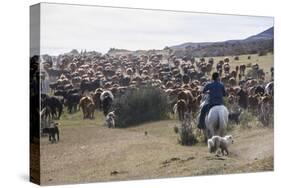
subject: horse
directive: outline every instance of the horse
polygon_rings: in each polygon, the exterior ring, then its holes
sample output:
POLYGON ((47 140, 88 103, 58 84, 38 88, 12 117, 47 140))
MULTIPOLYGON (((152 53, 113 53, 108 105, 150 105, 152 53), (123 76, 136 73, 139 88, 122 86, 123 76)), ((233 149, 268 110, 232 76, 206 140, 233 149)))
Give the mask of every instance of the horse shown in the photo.
POLYGON ((214 137, 212 136, 218 135, 222 137, 225 136, 228 122, 229 111, 227 109, 224 105, 218 105, 213 107, 212 107, 209 112, 205 118, 206 132, 207 135, 206 135, 208 139, 214 137))
MULTIPOLYGON (((227 108, 223 105, 216 105, 211 108, 205 118, 205 124, 206 126, 204 132, 205 138, 206 140, 211 138, 216 135, 218 135, 222 137, 225 136, 227 126, 228 122, 229 112, 227 108)), ((208 97, 204 96, 202 101, 203 101, 200 106, 202 108, 206 101, 207 98, 208 97)))

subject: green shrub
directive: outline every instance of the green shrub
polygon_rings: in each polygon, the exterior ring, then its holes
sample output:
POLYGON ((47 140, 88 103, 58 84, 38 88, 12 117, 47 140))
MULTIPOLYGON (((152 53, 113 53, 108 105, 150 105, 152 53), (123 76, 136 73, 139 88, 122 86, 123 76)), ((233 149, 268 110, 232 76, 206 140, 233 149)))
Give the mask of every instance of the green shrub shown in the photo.
POLYGON ((251 69, 248 70, 245 77, 248 78, 252 78, 257 79, 258 78, 258 74, 257 70, 251 68, 251 69))
POLYGON ((258 119, 263 126, 266 127, 273 127, 274 125, 274 111, 273 106, 272 106, 269 104, 265 104, 265 105, 261 107, 260 112, 258 114, 258 119))
POLYGON ((258 55, 259 56, 263 56, 267 55, 267 51, 260 51, 258 55))
POLYGON ((179 128, 176 126, 174 126, 174 131, 177 135, 179 132, 179 128))
POLYGON ((251 113, 247 111, 243 111, 240 116, 240 124, 242 128, 251 128, 254 122, 254 125, 257 121, 256 122, 256 117, 251 113))
POLYGON ((187 128, 189 127, 182 126, 178 131, 179 137, 178 142, 182 145, 188 145, 190 146, 195 144, 199 142, 198 141, 195 135, 192 130, 193 129, 187 128))
POLYGON ((167 95, 163 91, 158 88, 148 87, 144 87, 142 88, 128 91, 123 95, 115 100, 111 108, 115 110, 116 118, 116 127, 127 127, 131 126, 150 121, 162 120, 168 118, 169 105, 167 95))
POLYGON ((196 128, 193 127, 195 126, 191 126, 195 123, 193 121, 192 123, 192 118, 191 116, 186 114, 185 119, 182 121, 180 126, 179 127, 177 126, 174 127, 174 132, 179 135, 178 140, 178 142, 182 145, 186 145, 190 146, 195 144, 199 142, 198 141, 196 134, 194 133, 196 128))
POLYGON ((234 59, 234 60, 238 61, 239 60, 239 56, 235 56, 234 59))

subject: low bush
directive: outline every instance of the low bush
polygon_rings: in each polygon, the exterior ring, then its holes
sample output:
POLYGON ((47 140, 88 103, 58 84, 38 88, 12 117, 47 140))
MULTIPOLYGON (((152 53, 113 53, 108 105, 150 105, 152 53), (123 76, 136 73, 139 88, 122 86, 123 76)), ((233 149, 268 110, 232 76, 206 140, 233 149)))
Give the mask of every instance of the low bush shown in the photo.
POLYGON ((267 55, 267 51, 260 51, 258 54, 258 56, 263 56, 267 55))
POLYGON ((197 136, 193 133, 195 132, 195 128, 193 128, 193 122, 191 121, 192 117, 186 115, 184 120, 181 122, 181 126, 179 127, 175 126, 174 128, 174 132, 179 135, 178 142, 182 145, 186 145, 190 146, 195 144, 199 142, 198 141, 197 136))
POLYGON ((188 145, 190 146, 195 144, 199 142, 198 141, 195 135, 192 130, 192 129, 189 128, 185 126, 181 126, 178 131, 179 137, 178 142, 182 145, 188 145))
POLYGON ((150 121, 162 120, 168 118, 168 113, 169 109, 168 98, 167 96, 161 89, 152 87, 144 87, 142 88, 128 91, 123 95, 115 100, 112 106, 112 110, 115 110, 116 118, 116 127, 127 127, 131 126, 150 121))
POLYGON ((265 105, 261 107, 260 112, 259 114, 258 112, 258 119, 264 127, 273 127, 274 125, 274 111, 273 106, 272 106, 269 104, 265 104, 265 105))
POLYGON ((234 60, 238 61, 239 60, 239 56, 235 56, 234 59, 234 60))
POLYGON ((256 118, 252 113, 247 111, 248 110, 246 110, 242 112, 240 116, 240 124, 242 128, 251 128, 253 124, 253 122, 257 122, 256 119, 256 118))
POLYGON ((257 79, 258 78, 258 74, 257 70, 251 68, 251 69, 248 70, 245 77, 248 78, 252 78, 257 79))

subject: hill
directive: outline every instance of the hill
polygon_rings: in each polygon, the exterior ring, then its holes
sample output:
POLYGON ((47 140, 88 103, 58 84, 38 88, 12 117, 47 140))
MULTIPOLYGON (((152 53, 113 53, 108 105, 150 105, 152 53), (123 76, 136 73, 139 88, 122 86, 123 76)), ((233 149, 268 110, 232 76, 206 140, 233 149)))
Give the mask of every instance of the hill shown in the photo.
POLYGON ((249 38, 245 39, 245 41, 254 40, 270 40, 274 38, 274 28, 272 27, 256 35, 248 37, 249 38))
POLYGON ((274 28, 272 27, 258 34, 249 37, 245 39, 237 40, 230 40, 221 42, 189 43, 185 43, 169 47, 171 49, 174 51, 175 55, 180 56, 193 56, 197 57, 206 56, 217 56, 234 55, 249 54, 253 54, 261 52, 273 52, 274 28))

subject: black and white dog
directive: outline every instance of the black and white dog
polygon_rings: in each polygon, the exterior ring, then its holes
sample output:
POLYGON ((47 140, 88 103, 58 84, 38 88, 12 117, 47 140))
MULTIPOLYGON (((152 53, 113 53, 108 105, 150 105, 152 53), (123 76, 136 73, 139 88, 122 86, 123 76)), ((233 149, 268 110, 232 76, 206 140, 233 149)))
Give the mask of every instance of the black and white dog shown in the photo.
POLYGON ((242 110, 240 109, 239 108, 238 112, 235 112, 229 113, 228 120, 229 118, 229 121, 235 122, 237 124, 241 123, 240 122, 240 117, 242 110))
POLYGON ((115 116, 116 118, 115 113, 114 111, 111 112, 109 112, 106 117, 106 124, 108 128, 115 128, 115 116))
POLYGON ((59 140, 59 129, 58 127, 59 123, 51 123, 51 126, 49 127, 43 128, 42 133, 44 134, 48 134, 49 136, 49 141, 52 143, 57 143, 59 140), (57 140, 56 138, 57 135, 57 140))
POLYGON ((208 148, 210 153, 216 153, 220 150, 223 156, 224 155, 228 155, 229 153, 229 149, 228 149, 230 145, 234 143, 234 139, 233 139, 232 135, 227 135, 223 137, 219 136, 213 136, 212 138, 208 139, 208 148))

